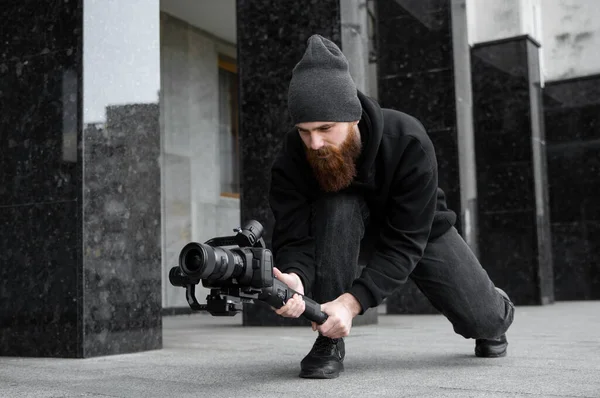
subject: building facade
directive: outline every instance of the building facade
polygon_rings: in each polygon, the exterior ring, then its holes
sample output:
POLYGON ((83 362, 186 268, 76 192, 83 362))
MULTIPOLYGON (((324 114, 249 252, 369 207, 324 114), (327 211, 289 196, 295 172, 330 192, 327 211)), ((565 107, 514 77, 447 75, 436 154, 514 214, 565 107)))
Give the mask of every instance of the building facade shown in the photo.
MULTIPOLYGON (((517 305, 546 305, 558 300, 600 300, 600 244, 594 238, 600 229, 600 205, 596 199, 600 178, 600 52, 600 13, 592 0, 323 0, 316 2, 265 0, 51 0, 6 1, 0 7, 0 177, 0 355, 67 357, 87 357, 161 348, 163 315, 190 310, 182 289, 169 285, 168 274, 184 244, 230 234, 245 221, 253 218, 264 224, 267 243, 274 223, 267 199, 270 167, 285 132, 291 127, 286 107, 287 83, 311 33, 319 33, 336 41, 351 63, 351 74, 360 90, 387 106, 414 115, 422 121, 435 144, 441 185, 459 218, 457 227, 495 282, 509 293, 517 305)), ((436 312, 411 281, 387 300, 387 314, 436 312)), ((251 306, 242 313, 245 325, 288 325, 305 323, 281 319, 262 306, 251 306)), ((370 311, 359 323, 377 323, 377 312, 370 311)), ((208 291, 197 289, 201 299, 208 291)))

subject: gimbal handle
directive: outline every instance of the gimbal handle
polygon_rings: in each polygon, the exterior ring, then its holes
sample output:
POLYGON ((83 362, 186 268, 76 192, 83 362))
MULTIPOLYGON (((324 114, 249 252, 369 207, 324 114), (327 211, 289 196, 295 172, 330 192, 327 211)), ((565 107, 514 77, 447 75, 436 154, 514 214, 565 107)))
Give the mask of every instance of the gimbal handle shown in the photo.
POLYGON ((317 323, 318 324, 322 324, 327 320, 328 315, 322 311, 320 304, 309 298, 295 291, 279 280, 274 278, 272 287, 262 288, 262 291, 258 298, 258 299, 267 303, 276 308, 280 308, 291 298, 296 294, 300 294, 305 302, 305 309, 303 316, 309 320, 317 323))

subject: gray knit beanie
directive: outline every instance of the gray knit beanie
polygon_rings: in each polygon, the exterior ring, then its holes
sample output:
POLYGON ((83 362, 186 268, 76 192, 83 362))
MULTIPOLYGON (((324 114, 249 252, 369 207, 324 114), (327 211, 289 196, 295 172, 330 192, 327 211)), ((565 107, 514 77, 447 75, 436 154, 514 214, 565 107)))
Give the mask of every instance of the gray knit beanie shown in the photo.
POLYGON ((298 63, 293 70, 288 92, 288 107, 293 123, 322 121, 327 122, 347 122, 360 120, 362 113, 362 108, 357 95, 357 88, 349 72, 349 66, 347 60, 337 45, 324 37, 314 34, 308 40, 308 45, 303 57, 298 63))

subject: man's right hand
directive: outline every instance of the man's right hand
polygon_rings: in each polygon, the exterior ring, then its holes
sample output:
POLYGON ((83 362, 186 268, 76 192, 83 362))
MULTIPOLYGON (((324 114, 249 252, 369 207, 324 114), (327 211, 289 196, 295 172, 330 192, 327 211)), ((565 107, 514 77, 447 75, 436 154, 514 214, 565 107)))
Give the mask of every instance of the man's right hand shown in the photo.
MULTIPOLYGON (((283 317, 296 318, 300 317, 305 311, 305 303, 301 295, 294 294, 294 296, 288 300, 285 305, 278 309, 274 309, 277 314, 283 316, 283 317)), ((273 270, 275 278, 283 282, 290 288, 304 296, 304 288, 299 276, 294 273, 283 273, 274 267, 273 270)))

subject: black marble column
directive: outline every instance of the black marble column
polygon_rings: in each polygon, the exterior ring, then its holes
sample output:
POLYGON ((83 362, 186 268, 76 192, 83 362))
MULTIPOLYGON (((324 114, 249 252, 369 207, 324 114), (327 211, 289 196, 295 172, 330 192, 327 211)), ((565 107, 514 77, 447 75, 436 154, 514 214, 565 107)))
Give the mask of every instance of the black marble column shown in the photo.
MULTIPOLYGON (((434 144, 438 162, 439 184, 446 194, 449 207, 460 216, 461 212, 457 131, 451 12, 451 0, 420 1, 412 0, 380 0, 376 2, 378 86, 378 96, 381 106, 398 110, 410 114, 422 122, 434 144)), ((433 313, 437 312, 410 278, 405 286, 387 299, 387 313, 433 313)), ((456 228, 461 231, 460 219, 456 228)))
MULTIPOLYGON (((257 219, 265 226, 265 239, 269 245, 274 221, 269 205, 268 198, 271 165, 281 145, 283 136, 292 126, 287 109, 287 90, 293 67, 301 58, 306 48, 307 39, 313 34, 320 34, 332 40, 341 48, 340 17, 340 0, 326 0, 303 2, 272 0, 237 0, 237 23, 238 67, 240 83, 240 137, 242 157, 241 188, 241 220, 257 219)), ((258 304, 244 308, 244 325, 311 325, 302 318, 294 319, 282 318, 264 305, 258 304)), ((373 310, 355 320, 355 324, 375 322, 377 313, 373 310)))
POLYGON ((83 307, 81 256, 82 190, 82 168, 76 142, 67 143, 71 138, 63 128, 65 114, 78 121, 78 80, 68 95, 63 94, 63 82, 70 72, 78 77, 81 72, 81 39, 82 8, 76 1, 67 2, 61 7, 56 4, 26 1, 0 7, 2 26, 0 30, 0 139, 0 321, 0 355, 39 356, 82 356, 81 314, 83 307))
POLYGON ((544 88, 544 110, 548 159, 548 174, 553 249, 555 294, 556 300, 600 300, 600 202, 600 102, 600 74, 572 79, 547 82, 544 88))
POLYGON ((135 104, 107 107, 106 124, 101 127, 87 124, 84 132, 83 237, 83 303, 84 353, 86 357, 160 348, 162 340, 161 289, 161 276, 160 195, 160 171, 158 162, 160 146, 158 104, 135 104))
POLYGON ((496 285, 505 290, 517 305, 547 304, 554 301, 551 245, 549 222, 550 218, 546 183, 547 167, 539 69, 538 44, 526 35, 497 41, 477 44, 472 49, 473 94, 479 211, 480 257, 482 264, 496 285))
MULTIPOLYGON (((159 150, 158 109, 157 104, 109 109, 107 121, 83 129, 83 67, 84 51, 83 38, 84 0, 10 2, 0 7, 0 110, 0 301, 0 356, 83 357, 130 352, 158 348, 162 345, 160 251, 160 175, 157 161, 159 150)), ((120 62, 113 58, 106 62, 120 62)))

